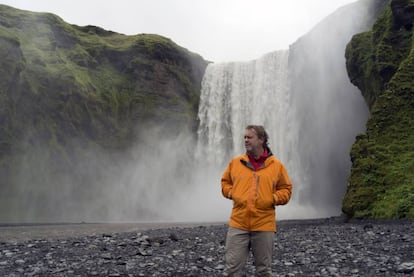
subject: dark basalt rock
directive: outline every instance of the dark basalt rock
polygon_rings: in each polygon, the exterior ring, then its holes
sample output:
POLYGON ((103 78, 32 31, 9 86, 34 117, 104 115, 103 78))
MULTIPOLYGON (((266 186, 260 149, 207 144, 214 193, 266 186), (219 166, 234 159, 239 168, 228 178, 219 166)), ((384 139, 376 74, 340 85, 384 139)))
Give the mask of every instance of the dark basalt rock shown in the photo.
MULTIPOLYGON (((224 241, 227 228, 226 224, 188 228, 179 228, 157 229, 140 232, 106 234, 73 238, 43 239, 24 241, 8 241, 0 242, 0 276, 187 276, 221 276, 224 266, 224 241)), ((279 221, 279 228, 274 240, 273 272, 274 276, 408 276, 414 273, 414 221, 369 221, 354 221, 345 223, 335 220, 308 220, 306 221, 279 221)), ((253 276, 255 272, 251 256, 247 264, 247 276, 253 276)))

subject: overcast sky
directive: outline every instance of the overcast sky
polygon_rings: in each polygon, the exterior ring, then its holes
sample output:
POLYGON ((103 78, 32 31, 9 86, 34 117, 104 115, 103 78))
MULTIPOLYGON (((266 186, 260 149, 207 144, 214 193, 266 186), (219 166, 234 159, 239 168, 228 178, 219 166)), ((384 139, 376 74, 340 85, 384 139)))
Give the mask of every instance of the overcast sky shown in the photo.
POLYGON ((300 37, 307 32, 325 17, 340 7, 356 1, 353 0, 227 0, 88 0, 0 0, 0 4, 5 4, 20 9, 54 13, 69 23, 82 26, 87 25, 99 26, 105 29, 129 35, 144 33, 152 33, 165 36, 191 51, 200 54, 203 58, 214 62, 235 61, 245 61, 258 58, 264 54, 275 50, 286 49, 300 37))

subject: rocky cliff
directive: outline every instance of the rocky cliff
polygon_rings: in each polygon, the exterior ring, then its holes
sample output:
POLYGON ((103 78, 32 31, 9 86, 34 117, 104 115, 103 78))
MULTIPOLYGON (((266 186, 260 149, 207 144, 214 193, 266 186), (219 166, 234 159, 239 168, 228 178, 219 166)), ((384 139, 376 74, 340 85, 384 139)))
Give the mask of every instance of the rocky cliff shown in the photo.
POLYGON ((99 170, 86 170, 79 177, 79 160, 87 160, 86 151, 95 150, 91 153, 120 153, 140 141, 150 127, 155 125, 163 130, 163 134, 174 136, 184 129, 194 130, 197 125, 196 119, 201 82, 207 62, 201 57, 184 49, 167 38, 150 34, 128 36, 93 26, 82 27, 68 24, 58 17, 47 13, 35 13, 0 5, 0 182, 0 210, 13 209, 12 195, 20 194, 17 190, 30 191, 36 185, 41 192, 43 184, 55 184, 44 186, 45 190, 63 190, 60 185, 65 175, 80 186, 97 179, 99 170), (16 184, 26 184, 27 187, 17 188, 16 184), (74 174, 78 180, 73 180, 74 174))
POLYGON ((366 126, 366 132, 358 136, 351 150, 352 169, 346 194, 343 200, 343 210, 348 216, 358 218, 414 218, 414 50, 413 43, 414 1, 410 0, 393 0, 376 22, 371 31, 355 35, 349 43, 346 50, 347 70, 351 80, 361 91, 370 109, 370 116, 366 126))

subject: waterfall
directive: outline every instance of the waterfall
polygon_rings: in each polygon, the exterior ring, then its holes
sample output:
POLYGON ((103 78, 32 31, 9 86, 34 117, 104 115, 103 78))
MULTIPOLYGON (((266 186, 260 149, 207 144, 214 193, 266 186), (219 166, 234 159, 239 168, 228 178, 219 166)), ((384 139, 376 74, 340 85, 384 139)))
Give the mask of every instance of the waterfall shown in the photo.
POLYGON ((231 157, 244 151, 243 140, 244 128, 249 124, 265 125, 269 132, 271 149, 282 159, 289 159, 287 150, 290 138, 288 119, 289 111, 288 78, 288 50, 281 50, 264 55, 259 59, 247 62, 237 62, 210 64, 207 68, 203 79, 199 110, 198 150, 209 162, 223 166, 231 157))
MULTIPOLYGON (((346 189, 346 179, 350 168, 349 151, 356 134, 364 129, 363 125, 367 117, 367 109, 361 96, 349 82, 344 66, 344 58, 334 51, 331 58, 324 58, 324 51, 317 55, 299 42, 293 50, 281 50, 269 53, 256 60, 245 62, 237 62, 210 64, 207 68, 203 80, 198 114, 199 120, 197 155, 207 161, 215 174, 223 170, 230 158, 244 152, 243 137, 245 127, 250 124, 264 125, 269 135, 269 145, 275 156, 286 165, 294 186, 292 202, 286 207, 277 207, 283 211, 281 218, 294 218, 326 217, 340 214, 342 192, 346 189), (303 64, 301 57, 311 56, 312 63, 303 64)), ((343 51, 343 47, 337 47, 338 52, 343 51)))
POLYGON ((249 124, 264 125, 269 134, 269 145, 276 157, 284 163, 293 182, 293 200, 286 206, 277 208, 280 218, 303 218, 337 216, 341 213, 342 198, 346 188, 351 166, 349 152, 357 134, 364 131, 369 111, 359 90, 350 83, 346 70, 344 53, 347 44, 354 34, 368 30, 375 20, 376 1, 357 1, 348 7, 340 9, 325 19, 308 33, 301 37, 286 50, 275 51, 252 61, 211 64, 207 67, 203 80, 199 106, 199 121, 197 155, 210 163, 211 175, 217 180, 232 156, 244 153, 243 140, 244 128, 249 124))
POLYGON ((269 135, 269 145, 274 155, 286 165, 291 174, 292 180, 302 180, 298 169, 300 158, 295 151, 297 144, 297 131, 291 123, 299 121, 292 117, 298 113, 294 113, 289 92, 289 75, 288 70, 289 50, 280 50, 263 55, 259 59, 246 62, 235 62, 211 64, 207 67, 203 80, 198 114, 199 120, 197 154, 209 162, 211 169, 215 167, 216 171, 223 170, 230 158, 244 152, 244 142, 243 138, 245 127, 250 124, 264 125, 269 135))

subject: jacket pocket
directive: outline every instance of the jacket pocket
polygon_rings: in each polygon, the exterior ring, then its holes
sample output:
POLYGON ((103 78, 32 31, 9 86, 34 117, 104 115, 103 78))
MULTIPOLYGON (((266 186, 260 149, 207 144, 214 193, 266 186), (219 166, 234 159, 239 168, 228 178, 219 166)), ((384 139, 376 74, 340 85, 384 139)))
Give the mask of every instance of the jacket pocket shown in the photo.
POLYGON ((272 191, 270 187, 258 183, 257 186, 256 193, 255 206, 259 209, 265 210, 269 209, 273 209, 274 207, 272 191))
POLYGON ((273 209, 274 206, 273 201, 273 195, 270 193, 262 193, 258 194, 256 199, 255 204, 258 209, 273 209))
POLYGON ((236 196, 233 196, 233 207, 237 209, 245 208, 247 205, 247 200, 236 196))

